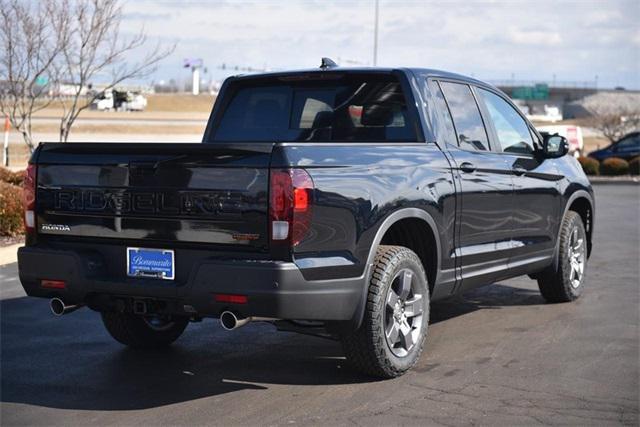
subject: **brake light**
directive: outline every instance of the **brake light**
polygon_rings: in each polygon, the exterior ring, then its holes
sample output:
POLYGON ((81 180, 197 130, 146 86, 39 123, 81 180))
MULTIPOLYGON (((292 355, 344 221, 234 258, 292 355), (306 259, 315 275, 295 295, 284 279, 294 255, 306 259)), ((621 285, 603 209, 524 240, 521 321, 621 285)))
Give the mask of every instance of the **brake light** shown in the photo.
POLYGON ((308 210, 309 206, 309 196, 307 188, 294 188, 294 212, 304 212, 308 210))
POLYGON ((35 164, 29 164, 25 172, 25 177, 23 185, 23 198, 24 220, 25 228, 27 232, 31 232, 35 230, 35 208, 36 190, 37 168, 35 164))
POLYGON ((270 176, 270 196, 269 203, 271 239, 277 241, 290 241, 292 246, 298 245, 306 235, 310 227, 311 221, 314 184, 310 176, 304 169, 286 169, 284 170, 272 170, 270 176))

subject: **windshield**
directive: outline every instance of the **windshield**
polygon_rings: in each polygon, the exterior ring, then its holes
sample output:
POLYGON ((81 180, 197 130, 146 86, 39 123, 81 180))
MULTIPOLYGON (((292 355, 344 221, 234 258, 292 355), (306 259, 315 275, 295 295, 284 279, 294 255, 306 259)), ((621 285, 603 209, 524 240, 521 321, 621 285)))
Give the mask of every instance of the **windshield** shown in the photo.
POLYGON ((278 78, 240 81, 230 85, 221 110, 221 117, 214 125, 207 142, 283 142, 306 141, 339 142, 375 142, 390 141, 405 142, 416 141, 416 132, 407 111, 406 100, 400 84, 394 76, 388 75, 380 76, 349 74, 330 79, 289 81, 278 78))

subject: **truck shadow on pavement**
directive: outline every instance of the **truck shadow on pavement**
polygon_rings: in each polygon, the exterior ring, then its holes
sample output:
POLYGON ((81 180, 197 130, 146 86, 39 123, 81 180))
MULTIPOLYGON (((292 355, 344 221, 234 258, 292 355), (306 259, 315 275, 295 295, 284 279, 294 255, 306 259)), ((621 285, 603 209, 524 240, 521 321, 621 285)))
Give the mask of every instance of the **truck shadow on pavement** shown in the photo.
MULTIPOLYGON (((339 344, 332 341, 290 333, 278 332, 269 324, 252 324, 231 333, 223 331, 216 322, 210 320, 191 325, 173 347, 160 351, 136 351, 124 348, 110 338, 104 329, 97 313, 84 309, 60 318, 49 315, 48 301, 22 297, 0 301, 1 362, 1 401, 65 409, 90 410, 130 410, 151 408, 243 390, 265 390, 285 385, 326 385, 364 383, 374 380, 355 373, 346 363, 339 344)), ((542 298, 535 291, 497 284, 476 290, 462 297, 433 305, 431 317, 434 323, 482 309, 498 309, 505 306, 543 304, 542 298)))
POLYGON ((540 293, 537 289, 526 289, 500 284, 499 283, 474 289, 462 295, 455 296, 450 299, 432 304, 431 309, 430 323, 433 324, 476 311, 486 309, 499 309, 503 307, 516 306, 525 306, 546 304, 540 293))

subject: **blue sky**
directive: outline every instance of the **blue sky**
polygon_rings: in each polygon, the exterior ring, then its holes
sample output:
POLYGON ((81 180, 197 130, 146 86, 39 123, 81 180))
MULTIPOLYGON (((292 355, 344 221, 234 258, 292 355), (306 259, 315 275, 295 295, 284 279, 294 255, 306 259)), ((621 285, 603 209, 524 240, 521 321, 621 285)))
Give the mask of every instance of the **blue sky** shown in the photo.
MULTIPOLYGON (((486 80, 547 80, 593 82, 597 76, 599 87, 623 86, 640 90, 640 0, 602 1, 404 1, 380 0, 380 22, 378 66, 418 66, 458 72, 486 80)), ((181 80, 189 78, 189 71, 181 68, 184 58, 202 58, 213 79, 221 79, 231 73, 217 68, 222 64, 274 69, 317 67, 322 56, 328 56, 345 65, 353 63, 372 64, 374 0, 322 1, 318 0, 204 1, 161 1, 129 0, 124 3, 124 19, 122 30, 126 33, 137 32, 143 26, 151 42, 177 43, 176 51, 162 63, 152 78, 156 81, 174 78, 181 80)))

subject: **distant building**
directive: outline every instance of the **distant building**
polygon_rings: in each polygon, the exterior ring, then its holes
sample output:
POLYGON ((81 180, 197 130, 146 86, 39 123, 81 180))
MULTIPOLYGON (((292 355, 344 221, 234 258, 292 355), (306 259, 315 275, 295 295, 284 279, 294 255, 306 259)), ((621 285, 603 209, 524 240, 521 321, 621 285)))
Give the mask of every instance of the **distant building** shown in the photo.
POLYGON ((609 102, 620 105, 620 103, 633 102, 640 106, 640 91, 602 89, 598 89, 595 82, 558 82, 544 83, 509 81, 492 82, 513 99, 522 112, 534 121, 555 121, 586 117, 590 115, 587 104, 595 102, 609 102))
MULTIPOLYGON (((153 85, 133 84, 127 84, 121 83, 116 85, 114 89, 124 92, 131 92, 143 94, 151 94, 155 93, 155 89, 153 85)), ((90 89, 96 92, 104 92, 108 85, 104 84, 97 83, 92 85, 90 89)))
POLYGON ((80 85, 72 83, 56 83, 49 85, 49 96, 75 96, 80 89, 80 95, 82 96, 86 95, 89 89, 87 86, 80 88, 80 85))
POLYGON ((568 103, 565 107, 567 118, 577 118, 588 117, 591 115, 590 110, 609 111, 613 113, 618 112, 640 111, 640 91, 633 91, 611 90, 600 92, 587 96, 582 99, 568 103))

